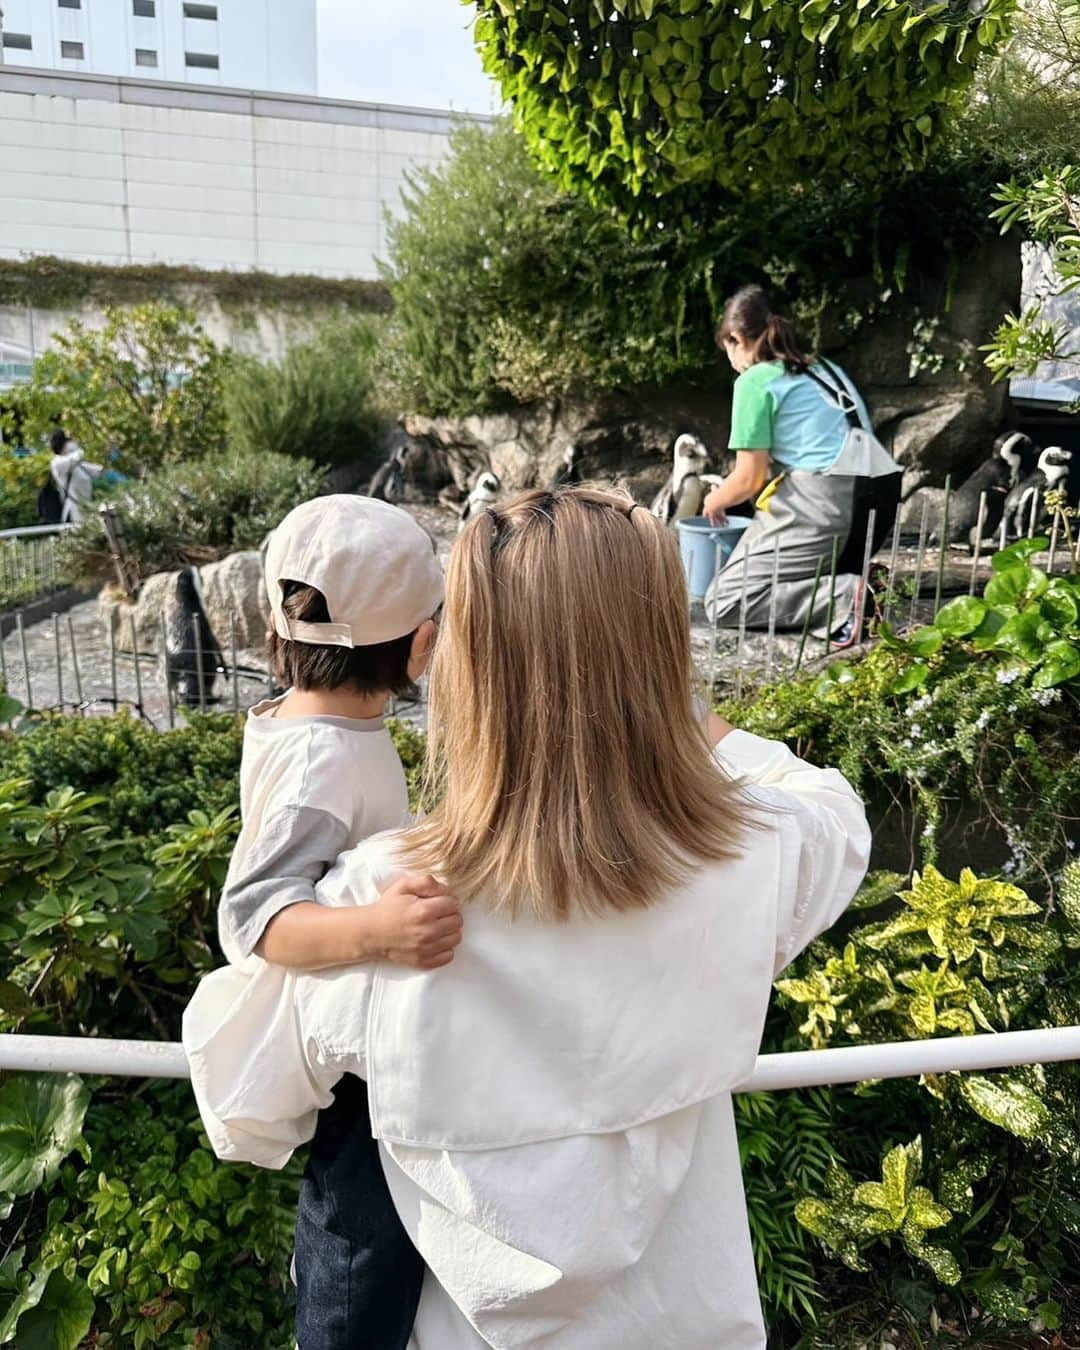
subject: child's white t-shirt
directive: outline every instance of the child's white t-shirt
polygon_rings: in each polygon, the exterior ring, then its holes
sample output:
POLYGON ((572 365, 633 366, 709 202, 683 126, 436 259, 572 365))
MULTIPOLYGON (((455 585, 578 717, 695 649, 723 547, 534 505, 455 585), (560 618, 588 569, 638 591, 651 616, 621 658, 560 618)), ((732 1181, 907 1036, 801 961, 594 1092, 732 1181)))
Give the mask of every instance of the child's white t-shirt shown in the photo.
POLYGON ((404 772, 396 748, 381 718, 362 720, 333 716, 277 717, 284 696, 263 701, 248 711, 240 773, 242 828, 231 859, 218 913, 219 937, 224 954, 233 964, 251 955, 272 916, 292 903, 314 900, 314 885, 341 854, 375 833, 408 825, 410 818, 404 772))

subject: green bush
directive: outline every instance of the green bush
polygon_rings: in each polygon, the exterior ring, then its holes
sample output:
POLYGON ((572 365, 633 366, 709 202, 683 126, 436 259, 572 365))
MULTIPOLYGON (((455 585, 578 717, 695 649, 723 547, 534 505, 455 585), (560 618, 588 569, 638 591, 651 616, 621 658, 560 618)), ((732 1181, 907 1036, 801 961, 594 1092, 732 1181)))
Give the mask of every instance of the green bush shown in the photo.
POLYGON ((809 184, 842 185, 857 179, 869 182, 918 170, 973 78, 979 56, 996 48, 1008 35, 1015 0, 994 0, 976 10, 951 2, 926 6, 902 0, 886 0, 867 10, 866 0, 812 0, 801 5, 754 0, 733 7, 710 0, 616 0, 610 8, 590 0, 528 0, 512 6, 503 0, 477 0, 476 38, 487 72, 495 78, 539 164, 559 177, 560 186, 613 206, 625 216, 651 222, 698 218, 731 197, 757 198, 766 180, 797 194, 809 184))
POLYGON ((128 309, 106 308, 103 328, 91 330, 74 318, 34 364, 31 382, 12 390, 7 397, 18 413, 28 445, 43 440, 58 422, 81 443, 91 461, 111 464, 127 472, 139 472, 220 449, 224 443, 223 375, 227 359, 200 327, 193 312, 181 307, 150 303, 128 309))
POLYGON ((262 363, 250 358, 235 361, 226 384, 226 403, 230 440, 241 451, 252 457, 270 452, 303 456, 327 465, 367 463, 373 470, 380 422, 373 409, 375 394, 373 370, 377 333, 370 323, 354 322, 329 326, 314 340, 291 348, 279 363, 262 363))
MULTIPOLYGON (((203 564, 238 550, 258 548, 265 537, 294 506, 320 493, 325 471, 308 459, 267 451, 233 449, 168 466, 141 481, 127 485, 114 497, 128 548, 140 578, 188 564, 203 564)), ((88 578, 110 579, 115 573, 101 521, 94 515, 65 537, 62 552, 69 572, 88 578)))
POLYGON ((38 493, 49 479, 51 455, 45 451, 19 455, 14 453, 9 446, 0 444, 0 530, 38 524, 37 505, 38 493))

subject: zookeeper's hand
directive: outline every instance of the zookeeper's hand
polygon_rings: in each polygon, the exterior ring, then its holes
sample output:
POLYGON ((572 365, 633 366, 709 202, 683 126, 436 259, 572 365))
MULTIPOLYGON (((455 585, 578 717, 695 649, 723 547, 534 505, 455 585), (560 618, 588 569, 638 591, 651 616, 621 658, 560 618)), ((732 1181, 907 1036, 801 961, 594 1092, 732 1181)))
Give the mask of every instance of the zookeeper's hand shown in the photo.
POLYGON ((720 488, 714 488, 706 497, 703 506, 704 514, 713 526, 723 526, 727 524, 727 517, 726 510, 719 500, 722 496, 720 488))
POLYGON ((461 940, 462 919, 458 902, 443 884, 430 877, 405 876, 392 883, 372 906, 372 919, 377 927, 376 942, 380 955, 394 963, 429 970, 448 964, 453 959, 454 950, 461 940))

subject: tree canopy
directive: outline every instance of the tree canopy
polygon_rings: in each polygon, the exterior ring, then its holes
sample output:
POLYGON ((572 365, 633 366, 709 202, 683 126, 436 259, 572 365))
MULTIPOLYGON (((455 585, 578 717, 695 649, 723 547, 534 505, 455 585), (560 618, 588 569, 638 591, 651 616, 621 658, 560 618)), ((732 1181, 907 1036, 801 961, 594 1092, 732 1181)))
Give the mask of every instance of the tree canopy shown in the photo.
POLYGON ((613 205, 631 220, 650 221, 689 217, 726 195, 749 196, 767 187, 859 179, 868 181, 921 168, 949 110, 971 84, 980 54, 993 50, 1007 37, 1016 0, 952 1, 924 4, 914 0, 565 0, 476 0, 475 37, 487 71, 498 81, 536 160, 556 175, 560 186, 613 205))

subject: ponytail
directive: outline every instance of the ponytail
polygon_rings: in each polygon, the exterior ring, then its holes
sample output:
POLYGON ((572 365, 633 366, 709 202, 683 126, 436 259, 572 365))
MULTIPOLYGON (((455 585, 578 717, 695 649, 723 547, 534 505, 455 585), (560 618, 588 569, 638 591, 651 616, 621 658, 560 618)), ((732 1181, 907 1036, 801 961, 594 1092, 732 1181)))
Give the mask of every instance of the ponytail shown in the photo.
POLYGON ((727 303, 716 336, 717 345, 721 345, 730 337, 735 336, 751 343, 754 362, 781 360, 789 374, 803 374, 812 363, 812 357, 801 348, 793 322, 788 318, 773 311, 765 291, 757 286, 742 287, 727 303))

